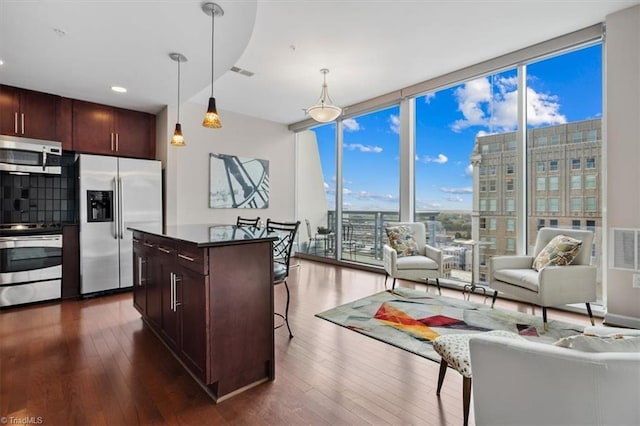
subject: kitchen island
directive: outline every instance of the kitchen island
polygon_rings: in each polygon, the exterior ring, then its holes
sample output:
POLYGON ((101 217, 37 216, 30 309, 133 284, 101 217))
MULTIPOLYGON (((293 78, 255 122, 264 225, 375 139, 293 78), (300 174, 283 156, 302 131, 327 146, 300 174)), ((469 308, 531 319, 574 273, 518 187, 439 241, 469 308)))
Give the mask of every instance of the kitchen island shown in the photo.
POLYGON ((272 243, 278 237, 259 228, 224 225, 183 225, 166 227, 165 232, 159 233, 132 226, 134 271, 133 302, 145 322, 213 399, 218 402, 258 384, 275 378, 273 296, 273 264, 272 243))

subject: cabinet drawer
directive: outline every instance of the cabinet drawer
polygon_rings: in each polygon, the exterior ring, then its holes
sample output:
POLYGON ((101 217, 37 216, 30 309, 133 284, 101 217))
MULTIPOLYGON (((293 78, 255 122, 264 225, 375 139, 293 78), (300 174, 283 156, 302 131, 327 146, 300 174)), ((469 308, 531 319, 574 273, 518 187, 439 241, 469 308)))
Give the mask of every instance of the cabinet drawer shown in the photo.
POLYGON ((172 241, 167 239, 148 237, 145 241, 145 245, 149 246, 153 246, 157 251, 160 256, 164 257, 168 257, 175 258, 176 252, 177 252, 175 243, 172 241))
POLYGON ((208 273, 208 250, 204 248, 200 248, 188 245, 177 245, 177 256, 178 264, 183 267, 200 274, 207 275, 208 273))

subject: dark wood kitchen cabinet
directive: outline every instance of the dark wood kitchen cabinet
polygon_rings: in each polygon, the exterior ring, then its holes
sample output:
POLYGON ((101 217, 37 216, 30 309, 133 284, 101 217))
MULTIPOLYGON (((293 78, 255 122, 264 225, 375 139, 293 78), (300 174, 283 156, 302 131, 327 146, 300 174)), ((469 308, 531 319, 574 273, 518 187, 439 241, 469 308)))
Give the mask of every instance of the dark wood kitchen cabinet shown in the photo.
POLYGON ((79 225, 64 225, 62 229, 63 240, 62 263, 62 299, 74 298, 80 296, 80 267, 79 244, 79 225))
POLYGON ((136 309, 144 315, 147 315, 147 302, 146 298, 147 292, 146 286, 148 281, 148 275, 149 271, 148 264, 148 251, 143 244, 143 240, 134 237, 132 240, 133 248, 133 302, 136 309))
POLYGON ((235 241, 210 242, 210 232, 207 227, 205 243, 188 240, 182 237, 166 236, 134 229, 134 261, 138 253, 145 257, 144 261, 138 260, 144 277, 143 286, 137 286, 146 291, 145 298, 134 295, 134 305, 148 325, 215 401, 220 401, 246 388, 275 378, 274 343, 272 248, 273 237, 262 235, 253 239, 246 239, 244 234, 235 241), (150 300, 159 295, 161 321, 153 321, 150 300), (146 300, 146 307, 139 306, 141 300, 146 300))
POLYGON ((73 145, 74 151, 84 153, 114 155, 125 157, 144 158, 153 159, 155 155, 155 116, 151 114, 78 100, 74 100, 72 113, 73 145))
POLYGON ((0 84, 0 134, 55 141, 61 140, 58 130, 58 125, 60 110, 61 97, 54 95, 0 84))

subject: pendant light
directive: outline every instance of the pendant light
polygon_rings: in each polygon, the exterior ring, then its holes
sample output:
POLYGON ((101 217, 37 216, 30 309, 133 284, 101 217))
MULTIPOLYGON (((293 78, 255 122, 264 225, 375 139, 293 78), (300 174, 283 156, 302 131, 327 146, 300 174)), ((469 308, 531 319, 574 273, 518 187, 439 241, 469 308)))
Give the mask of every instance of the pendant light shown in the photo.
POLYGON ((334 105, 328 93, 326 81, 326 75, 329 71, 328 69, 324 68, 319 71, 323 74, 323 83, 320 98, 316 104, 308 108, 306 112, 315 120, 322 123, 330 122, 336 119, 341 114, 342 110, 340 107, 334 105))
POLYGON ((214 70, 214 26, 215 16, 224 16, 224 11, 218 4, 211 2, 202 3, 202 9, 204 13, 211 16, 212 25, 211 36, 211 95, 208 102, 208 108, 202 123, 203 126, 209 128, 218 128, 222 127, 216 107, 215 99, 213 96, 214 70))
POLYGON ((171 140, 170 144, 174 146, 185 146, 184 138, 182 133, 180 121, 180 62, 186 62, 187 58, 183 55, 179 53, 170 53, 169 56, 172 60, 178 62, 178 79, 177 102, 177 117, 174 134, 171 140))

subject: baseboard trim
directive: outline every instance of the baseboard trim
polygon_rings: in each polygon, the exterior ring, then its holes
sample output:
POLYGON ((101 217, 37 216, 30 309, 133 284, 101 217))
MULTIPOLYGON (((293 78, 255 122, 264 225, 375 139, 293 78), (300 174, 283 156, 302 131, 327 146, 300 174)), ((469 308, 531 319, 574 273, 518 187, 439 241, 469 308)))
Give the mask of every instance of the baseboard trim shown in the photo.
POLYGON ((609 313, 607 312, 604 317, 603 323, 604 325, 617 326, 631 328, 640 329, 640 318, 638 318, 622 315, 609 313))

